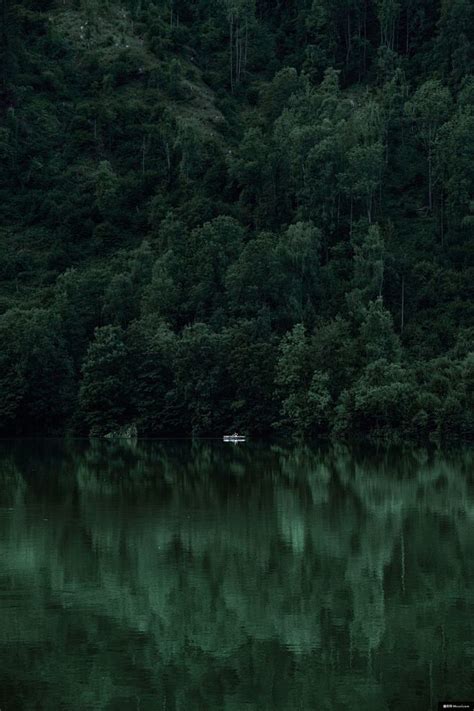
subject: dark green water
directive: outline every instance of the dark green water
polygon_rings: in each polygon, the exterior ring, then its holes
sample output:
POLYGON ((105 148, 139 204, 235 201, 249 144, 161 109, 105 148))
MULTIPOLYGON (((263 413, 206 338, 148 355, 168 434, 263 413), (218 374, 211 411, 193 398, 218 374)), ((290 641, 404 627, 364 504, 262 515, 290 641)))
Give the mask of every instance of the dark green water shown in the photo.
POLYGON ((422 450, 358 451, 344 447, 294 448, 213 443, 92 443, 0 442, 0 709, 9 709, 226 710, 430 710, 441 698, 474 699, 474 457, 471 449, 444 454, 422 450))

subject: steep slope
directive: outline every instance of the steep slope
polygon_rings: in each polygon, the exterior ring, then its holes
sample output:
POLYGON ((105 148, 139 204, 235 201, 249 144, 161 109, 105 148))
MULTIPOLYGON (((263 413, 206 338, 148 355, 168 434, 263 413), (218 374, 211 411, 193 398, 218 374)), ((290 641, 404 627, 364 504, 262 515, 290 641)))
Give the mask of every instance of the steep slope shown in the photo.
POLYGON ((328 434, 472 435, 473 319, 474 91, 473 8, 467 0, 445 3, 312 1, 198 0, 68 0, 43 2, 3 0, 0 40, 0 340, 0 429, 4 432, 103 432, 133 421, 142 433, 210 433, 229 427, 262 433, 328 434))

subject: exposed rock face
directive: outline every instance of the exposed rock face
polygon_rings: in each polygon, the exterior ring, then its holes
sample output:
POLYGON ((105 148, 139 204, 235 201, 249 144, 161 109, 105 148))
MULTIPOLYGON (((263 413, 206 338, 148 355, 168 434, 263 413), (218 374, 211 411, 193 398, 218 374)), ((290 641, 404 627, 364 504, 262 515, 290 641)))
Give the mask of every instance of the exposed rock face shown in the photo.
POLYGON ((104 438, 109 439, 128 439, 130 440, 137 439, 138 435, 137 427, 135 423, 124 425, 124 426, 108 433, 104 435, 104 438))

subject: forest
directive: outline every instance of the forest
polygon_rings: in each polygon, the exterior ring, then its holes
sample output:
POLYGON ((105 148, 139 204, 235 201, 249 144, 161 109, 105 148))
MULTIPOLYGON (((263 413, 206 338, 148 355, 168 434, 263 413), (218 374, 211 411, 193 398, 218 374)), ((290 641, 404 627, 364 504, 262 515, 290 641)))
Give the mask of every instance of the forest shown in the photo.
POLYGON ((474 433, 474 1, 468 0, 42 0, 0 0, 0 435, 53 434, 103 435, 134 422, 140 436, 213 435, 236 429, 254 436, 472 438, 474 433))

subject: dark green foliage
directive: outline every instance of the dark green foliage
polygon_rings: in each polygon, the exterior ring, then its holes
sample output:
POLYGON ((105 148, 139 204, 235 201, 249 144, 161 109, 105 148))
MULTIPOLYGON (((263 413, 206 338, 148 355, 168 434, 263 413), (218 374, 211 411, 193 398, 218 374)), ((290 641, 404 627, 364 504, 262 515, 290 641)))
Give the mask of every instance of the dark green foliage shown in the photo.
POLYGON ((268 433, 277 417, 279 403, 274 391, 275 371, 277 355, 278 337, 272 330, 269 317, 264 315, 255 319, 237 321, 228 328, 229 348, 226 364, 233 392, 231 407, 233 424, 240 431, 260 433, 268 433))
POLYGON ((119 327, 111 326, 104 326, 95 330, 94 340, 90 344, 82 366, 82 379, 79 395, 80 418, 88 425, 92 434, 97 435, 102 435, 114 430, 124 424, 130 411, 130 404, 131 388, 129 355, 123 339, 123 333, 119 327))
POLYGON ((174 366, 178 400, 186 404, 186 412, 183 424, 185 430, 194 434, 204 434, 217 431, 230 425, 230 390, 226 372, 226 364, 230 356, 227 335, 214 333, 206 324, 197 322, 185 328, 178 343, 174 366))
POLYGON ((69 428, 100 433, 136 421, 142 434, 212 434, 231 427, 265 435, 274 430, 300 434, 378 432, 421 436, 472 436, 474 156, 473 10, 469 1, 324 0, 271 3, 264 0, 101 2, 48 2, 0 0, 0 328, 2 332, 1 432, 47 432, 69 428))
POLYGON ((130 364, 133 371, 133 388, 131 395, 133 411, 139 430, 142 434, 155 435, 169 434, 180 429, 185 433, 187 424, 184 423, 185 404, 179 401, 174 382, 174 364, 176 352, 176 337, 169 327, 153 314, 133 323, 128 332, 128 341, 130 356, 130 364))
POLYGON ((314 360, 310 340, 307 338, 303 324, 298 324, 282 339, 276 373, 276 382, 282 402, 281 411, 283 419, 279 426, 288 426, 298 435, 324 431, 328 424, 331 400, 331 396, 328 388, 329 376, 325 371, 314 369, 314 360))
POLYGON ((383 358, 390 362, 395 362, 400 360, 401 353, 399 339, 393 330, 393 320, 390 313, 384 307, 381 298, 377 300, 369 303, 360 332, 363 347, 365 351, 368 362, 371 363, 383 358))
POLYGON ((61 334, 59 318, 47 310, 38 308, 27 310, 13 308, 0 316, 0 419, 0 427, 4 430, 13 430, 22 433, 37 429, 42 429, 46 421, 50 429, 59 431, 63 428, 65 419, 71 414, 74 390, 72 362, 67 352, 66 344, 61 334))
POLYGON ((356 430, 385 432, 389 434, 405 427, 410 418, 413 405, 412 401, 414 389, 404 369, 400 365, 389 362, 382 357, 368 364, 350 391, 345 391, 341 396, 337 409, 336 427, 338 431, 349 431, 356 430))

